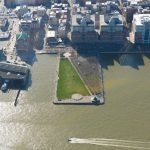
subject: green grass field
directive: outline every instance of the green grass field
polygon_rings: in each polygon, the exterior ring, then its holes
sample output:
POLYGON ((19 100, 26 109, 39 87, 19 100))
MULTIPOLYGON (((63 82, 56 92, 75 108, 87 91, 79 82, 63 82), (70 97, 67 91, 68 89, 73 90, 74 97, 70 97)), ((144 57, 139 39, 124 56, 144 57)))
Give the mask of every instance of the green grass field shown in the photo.
POLYGON ((89 95, 89 93, 84 84, 73 67, 69 61, 68 59, 62 59, 60 60, 59 71, 59 78, 57 88, 57 98, 60 99, 64 99, 71 98, 72 94, 77 93, 78 93, 84 96, 89 95))

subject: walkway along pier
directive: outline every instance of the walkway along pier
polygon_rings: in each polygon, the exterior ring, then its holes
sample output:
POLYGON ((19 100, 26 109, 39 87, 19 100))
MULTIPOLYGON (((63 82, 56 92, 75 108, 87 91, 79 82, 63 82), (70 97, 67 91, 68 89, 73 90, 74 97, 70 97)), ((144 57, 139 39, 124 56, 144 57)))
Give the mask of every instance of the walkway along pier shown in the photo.
POLYGON ((59 100, 55 100, 54 99, 53 104, 62 105, 100 105, 104 104, 104 103, 103 99, 100 99, 100 102, 93 101, 91 100, 93 96, 84 96, 82 99, 78 100, 73 99, 59 100))

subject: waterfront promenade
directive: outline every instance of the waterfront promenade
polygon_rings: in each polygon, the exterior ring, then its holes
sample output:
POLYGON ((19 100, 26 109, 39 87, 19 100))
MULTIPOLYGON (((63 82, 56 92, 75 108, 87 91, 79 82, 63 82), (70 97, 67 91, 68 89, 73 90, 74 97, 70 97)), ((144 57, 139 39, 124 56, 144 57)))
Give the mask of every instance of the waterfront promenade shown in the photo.
POLYGON ((79 99, 75 99, 71 98, 72 99, 58 100, 54 100, 53 103, 59 105, 100 105, 104 104, 104 99, 102 95, 100 98, 100 102, 95 103, 91 100, 93 96, 83 96, 83 97, 79 99))

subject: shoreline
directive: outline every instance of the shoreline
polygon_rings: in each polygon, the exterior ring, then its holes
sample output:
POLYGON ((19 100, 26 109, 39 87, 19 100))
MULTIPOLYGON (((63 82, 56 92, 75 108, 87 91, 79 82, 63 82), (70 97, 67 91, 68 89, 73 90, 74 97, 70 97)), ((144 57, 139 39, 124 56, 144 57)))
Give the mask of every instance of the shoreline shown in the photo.
POLYGON ((103 105, 104 104, 104 100, 102 97, 100 102, 94 102, 91 100, 92 96, 85 96, 85 98, 78 100, 73 99, 59 100, 55 100, 54 99, 53 104, 60 105, 103 105))

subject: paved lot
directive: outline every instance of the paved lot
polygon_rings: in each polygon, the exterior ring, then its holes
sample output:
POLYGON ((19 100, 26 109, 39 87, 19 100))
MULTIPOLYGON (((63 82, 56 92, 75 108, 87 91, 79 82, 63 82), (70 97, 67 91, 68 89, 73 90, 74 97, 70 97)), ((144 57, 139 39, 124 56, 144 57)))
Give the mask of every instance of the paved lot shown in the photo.
POLYGON ((102 85, 101 87, 101 76, 100 78, 101 73, 99 67, 100 67, 96 57, 82 56, 75 56, 71 58, 71 60, 79 72, 81 76, 89 88, 92 93, 92 94, 96 94, 100 93, 102 85))

